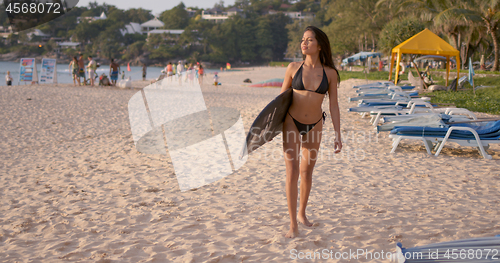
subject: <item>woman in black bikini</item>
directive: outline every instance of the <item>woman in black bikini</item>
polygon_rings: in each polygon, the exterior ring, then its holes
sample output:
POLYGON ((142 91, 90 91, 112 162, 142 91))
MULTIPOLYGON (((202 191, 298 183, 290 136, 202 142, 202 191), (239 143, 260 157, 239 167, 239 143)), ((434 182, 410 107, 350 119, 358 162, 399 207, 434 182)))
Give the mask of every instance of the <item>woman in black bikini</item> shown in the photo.
POLYGON ((309 26, 304 32, 301 44, 304 61, 291 63, 287 68, 281 92, 293 87, 293 100, 283 124, 283 146, 286 168, 286 191, 290 221, 290 229, 286 237, 293 238, 298 235, 297 217, 299 222, 309 227, 313 225, 306 219, 306 209, 312 182, 312 174, 319 150, 323 125, 326 115, 321 108, 324 97, 328 94, 330 105, 330 112, 336 136, 334 147, 337 154, 342 148, 340 129, 340 117, 337 96, 337 88, 340 78, 333 62, 330 45, 327 35, 317 27, 309 26), (297 215, 298 178, 300 174, 301 179, 300 190, 300 207, 297 215), (299 156, 302 152, 301 160, 299 166, 299 156))

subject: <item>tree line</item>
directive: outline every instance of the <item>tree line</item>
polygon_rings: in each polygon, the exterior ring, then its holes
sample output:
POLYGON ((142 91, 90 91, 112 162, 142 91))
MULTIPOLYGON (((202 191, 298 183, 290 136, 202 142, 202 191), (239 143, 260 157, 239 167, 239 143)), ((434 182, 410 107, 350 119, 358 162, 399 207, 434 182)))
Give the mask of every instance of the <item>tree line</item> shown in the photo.
MULTIPOLYGON (((496 0, 322 0, 302 0, 291 2, 287 0, 237 0, 234 5, 244 11, 240 14, 232 16, 222 23, 214 23, 201 19, 202 9, 191 8, 195 13, 191 17, 182 2, 172 9, 163 11, 159 16, 166 29, 184 29, 184 33, 179 36, 165 34, 149 36, 136 34, 121 35, 120 31, 130 22, 143 23, 153 18, 149 10, 139 9, 122 10, 114 6, 92 2, 86 7, 76 7, 68 14, 37 28, 51 35, 83 43, 82 53, 88 54, 97 54, 101 57, 128 60, 145 57, 153 61, 163 62, 182 58, 194 61, 204 61, 216 63, 234 62, 266 63, 270 61, 280 61, 286 58, 300 57, 300 41, 304 28, 309 25, 318 26, 326 32, 330 39, 333 54, 341 58, 360 51, 378 50, 387 53, 396 45, 422 30, 428 28, 450 43, 454 47, 461 51, 462 61, 469 57, 478 60, 482 54, 489 61, 493 62, 492 70, 498 70, 498 43, 500 12, 500 1, 496 0), (280 11, 297 11, 310 12, 315 15, 313 20, 293 20, 283 13, 269 14, 269 10, 280 11), (75 23, 78 16, 99 16, 104 10, 108 19, 91 22, 75 23)), ((5 53, 14 49, 42 52, 51 52, 54 48, 54 43, 47 43, 41 51, 40 48, 15 45, 19 39, 25 41, 22 34, 8 38, 7 43, 0 44, 0 52, 5 53)), ((222 1, 215 5, 222 9, 228 9, 222 1)), ((5 16, 0 15, 0 23, 7 24, 5 16)), ((68 56, 72 52, 81 52, 67 50, 68 56)))

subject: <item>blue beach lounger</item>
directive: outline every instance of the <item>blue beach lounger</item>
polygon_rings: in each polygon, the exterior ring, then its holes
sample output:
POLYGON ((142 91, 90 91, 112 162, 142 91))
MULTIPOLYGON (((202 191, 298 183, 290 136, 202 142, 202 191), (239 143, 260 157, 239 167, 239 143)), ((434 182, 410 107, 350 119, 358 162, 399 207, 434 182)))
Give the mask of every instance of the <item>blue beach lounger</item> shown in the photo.
POLYGON ((395 127, 391 131, 389 137, 393 139, 393 147, 390 153, 394 153, 401 140, 404 139, 422 140, 426 149, 428 154, 432 154, 431 149, 433 146, 433 141, 437 143, 434 149, 438 148, 434 156, 438 156, 447 141, 455 142, 462 146, 469 146, 478 147, 479 151, 484 158, 489 159, 493 158, 484 150, 488 149, 490 143, 500 143, 500 120, 497 121, 451 124, 446 127, 441 128, 429 127, 404 127, 395 127))
POLYGON ((348 112, 354 112, 363 113, 363 118, 368 113, 373 112, 384 111, 391 112, 391 115, 398 115, 397 112, 403 112, 407 113, 409 112, 413 113, 416 107, 428 107, 432 108, 432 105, 425 101, 420 99, 414 99, 409 101, 405 100, 387 101, 389 100, 378 100, 375 99, 371 100, 364 100, 359 103, 357 107, 348 108, 348 112))
MULTIPOLYGON (((382 82, 375 82, 362 85, 357 85, 353 86, 354 89, 373 88, 383 88, 391 86, 395 86, 395 84, 393 82, 389 81, 384 81, 382 82)), ((415 86, 397 86, 404 90, 411 90, 415 88, 415 86)))
MULTIPOLYGON (((405 109, 399 110, 389 109, 391 108, 383 109, 375 109, 369 112, 372 118, 370 122, 376 127, 383 116, 394 116, 393 121, 400 117, 400 120, 411 118, 416 114, 437 114, 442 113, 448 115, 458 115, 462 114, 473 120, 477 119, 474 113, 464 108, 435 108, 430 104, 425 102, 415 103, 410 102, 405 109), (418 107, 416 106, 424 106, 427 108, 418 107), (407 109, 409 105, 410 109, 407 109)), ((459 119, 453 121, 465 121, 465 119, 457 120, 459 119)), ((383 120, 386 121, 385 117, 383 120)))

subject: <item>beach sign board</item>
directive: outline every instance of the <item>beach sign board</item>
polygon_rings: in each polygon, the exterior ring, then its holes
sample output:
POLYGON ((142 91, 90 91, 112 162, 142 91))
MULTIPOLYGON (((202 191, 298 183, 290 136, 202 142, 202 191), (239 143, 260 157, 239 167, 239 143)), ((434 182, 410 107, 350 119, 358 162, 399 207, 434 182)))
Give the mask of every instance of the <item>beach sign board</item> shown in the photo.
POLYGON ((39 83, 57 83, 57 74, 56 76, 57 70, 56 59, 43 58, 42 61, 41 71, 39 83))
POLYGON ((20 74, 19 81, 22 82, 32 82, 37 79, 37 72, 36 67, 35 58, 21 58, 20 63, 20 74))

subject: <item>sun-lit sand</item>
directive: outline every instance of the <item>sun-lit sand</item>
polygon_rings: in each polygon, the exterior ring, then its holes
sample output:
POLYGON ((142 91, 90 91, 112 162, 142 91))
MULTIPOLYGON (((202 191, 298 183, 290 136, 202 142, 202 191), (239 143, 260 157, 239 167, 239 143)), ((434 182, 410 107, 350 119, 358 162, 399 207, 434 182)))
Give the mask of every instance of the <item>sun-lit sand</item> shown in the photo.
MULTIPOLYGON (((438 157, 428 156, 422 144, 415 141, 403 141, 395 154, 390 154, 391 142, 386 133, 376 134, 367 120, 354 113, 347 113, 347 108, 355 106, 346 99, 354 95, 353 84, 365 84, 366 80, 346 80, 341 83, 339 95, 344 148, 341 154, 333 155, 333 126, 329 115, 326 121, 321 153, 313 174, 313 187, 309 201, 308 218, 314 225, 309 228, 299 225, 300 235, 294 239, 284 238, 289 224, 285 193, 285 166, 281 154, 281 136, 254 152, 239 170, 217 182, 186 192, 180 191, 169 156, 140 154, 135 148, 129 124, 127 102, 145 83, 134 82, 135 89, 75 87, 71 85, 1 87, 0 106, 0 262, 287 262, 302 253, 347 252, 359 249, 375 252, 395 252, 397 241, 408 247, 446 241, 500 234, 500 145, 492 145, 488 151, 494 160, 484 160, 475 148, 449 144, 438 157)), ((202 92, 208 107, 230 107, 239 110, 247 130, 262 108, 280 92, 279 88, 250 88, 242 81, 249 77, 254 83, 284 76, 285 68, 264 67, 219 73, 220 86, 211 86, 213 75, 205 76, 202 92)), ((362 257, 341 262, 389 262, 385 259, 371 260, 362 257)), ((328 98, 322 108, 328 110, 328 98)))

